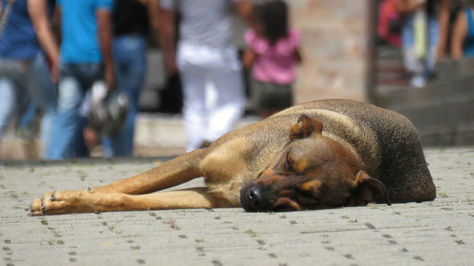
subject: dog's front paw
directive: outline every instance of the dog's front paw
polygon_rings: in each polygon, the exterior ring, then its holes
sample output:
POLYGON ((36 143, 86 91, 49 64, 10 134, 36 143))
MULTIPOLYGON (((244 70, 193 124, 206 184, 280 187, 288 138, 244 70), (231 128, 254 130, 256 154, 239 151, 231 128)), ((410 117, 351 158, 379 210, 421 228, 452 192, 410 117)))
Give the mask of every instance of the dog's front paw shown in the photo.
POLYGON ((41 198, 37 198, 35 199, 34 199, 30 206, 30 214, 34 216, 39 216, 44 214, 42 209, 43 207, 43 201, 41 198))
POLYGON ((44 194, 42 198, 40 198, 34 199, 30 207, 30 211, 31 215, 36 216, 47 214, 49 214, 45 211, 51 209, 51 202, 54 201, 55 196, 53 195, 56 194, 52 192, 48 192, 44 194))
POLYGON ((30 207, 30 211, 31 215, 36 216, 43 215, 60 214, 77 212, 81 211, 80 207, 76 206, 78 202, 80 202, 81 197, 86 193, 92 193, 85 191, 57 191, 55 192, 48 192, 43 195, 43 198, 34 199, 30 207))

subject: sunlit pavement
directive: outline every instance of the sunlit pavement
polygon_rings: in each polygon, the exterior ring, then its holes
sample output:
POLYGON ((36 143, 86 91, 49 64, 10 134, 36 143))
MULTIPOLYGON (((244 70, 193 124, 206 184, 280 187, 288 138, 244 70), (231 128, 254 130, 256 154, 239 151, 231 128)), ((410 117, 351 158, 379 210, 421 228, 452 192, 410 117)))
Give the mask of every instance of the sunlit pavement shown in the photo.
MULTIPOLYGON (((155 265, 427 265, 470 265, 474 259, 474 147, 458 148, 427 148, 425 152, 437 189, 437 199, 432 202, 386 205, 379 205, 312 211, 277 213, 246 213, 240 208, 207 210, 203 209, 82 214, 36 217, 28 216, 28 208, 32 199, 40 196, 45 192, 61 189, 84 189, 134 175, 155 166, 152 159, 77 160, 60 162, 0 162, 0 260, 3 265, 155 265)), ((183 187, 202 185, 202 180, 194 180, 183 187)))

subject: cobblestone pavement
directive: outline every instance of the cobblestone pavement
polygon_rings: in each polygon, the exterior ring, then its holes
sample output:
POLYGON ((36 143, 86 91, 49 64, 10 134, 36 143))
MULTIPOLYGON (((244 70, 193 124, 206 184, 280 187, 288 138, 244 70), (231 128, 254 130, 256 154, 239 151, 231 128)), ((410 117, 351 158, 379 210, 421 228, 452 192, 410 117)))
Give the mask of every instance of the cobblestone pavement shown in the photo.
MULTIPOLYGON (((241 208, 128 212, 31 217, 26 209, 33 198, 40 196, 45 192, 60 189, 84 189, 136 174, 153 167, 153 161, 149 159, 81 160, 61 162, 0 162, 0 265, 216 265, 472 265, 474 258, 474 147, 444 149, 430 148, 424 150, 437 188, 437 199, 433 202, 355 207, 325 210, 281 213, 245 213, 241 208)), ((183 186, 198 185, 203 180, 197 180, 183 186)))

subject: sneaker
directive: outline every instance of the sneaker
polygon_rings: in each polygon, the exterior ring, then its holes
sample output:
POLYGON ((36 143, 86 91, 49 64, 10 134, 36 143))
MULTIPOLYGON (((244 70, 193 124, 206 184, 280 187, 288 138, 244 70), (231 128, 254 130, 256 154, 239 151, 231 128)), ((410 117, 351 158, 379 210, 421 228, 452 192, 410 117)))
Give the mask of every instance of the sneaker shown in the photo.
POLYGON ((426 84, 426 82, 424 78, 420 76, 415 76, 411 78, 410 83, 411 86, 416 88, 420 88, 425 86, 426 84))

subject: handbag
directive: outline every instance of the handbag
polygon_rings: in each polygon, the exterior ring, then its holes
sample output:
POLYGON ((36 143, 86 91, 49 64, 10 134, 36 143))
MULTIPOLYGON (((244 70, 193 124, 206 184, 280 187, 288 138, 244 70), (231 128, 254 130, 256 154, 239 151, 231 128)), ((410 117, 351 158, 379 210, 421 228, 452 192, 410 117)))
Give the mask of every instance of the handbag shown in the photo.
POLYGON ((109 92, 104 81, 97 81, 92 85, 90 100, 90 106, 87 113, 88 123, 103 135, 110 136, 118 134, 122 129, 125 123, 127 117, 129 106, 129 102, 128 98, 124 92, 115 90, 111 92, 109 92))

